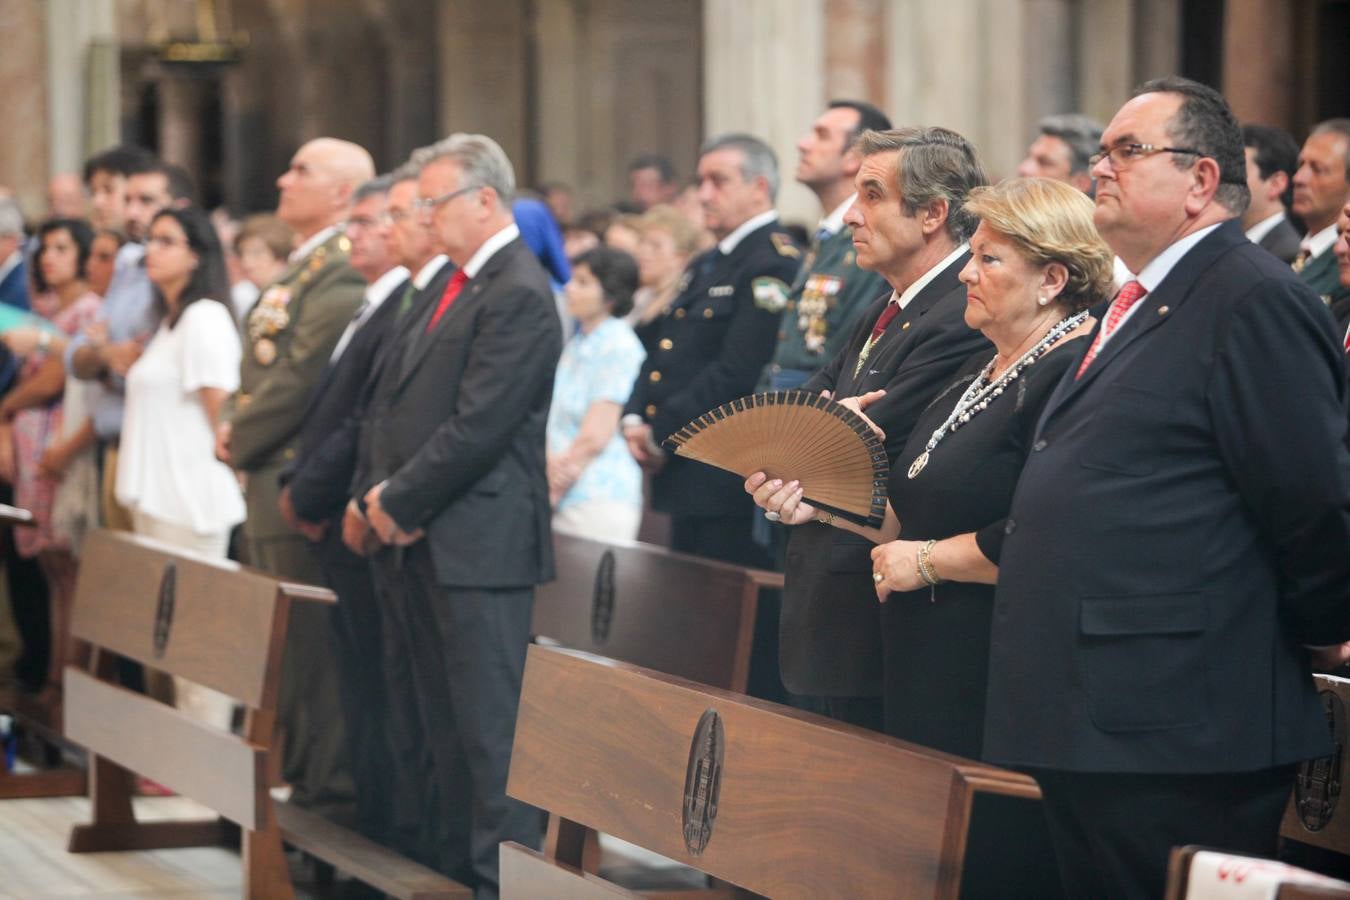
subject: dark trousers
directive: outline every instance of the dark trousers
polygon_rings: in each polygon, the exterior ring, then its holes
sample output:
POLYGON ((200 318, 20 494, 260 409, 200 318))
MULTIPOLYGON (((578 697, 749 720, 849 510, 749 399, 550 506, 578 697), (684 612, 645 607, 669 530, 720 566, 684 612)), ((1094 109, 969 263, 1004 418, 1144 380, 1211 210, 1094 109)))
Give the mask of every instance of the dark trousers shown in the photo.
MULTIPOLYGON (((756 541, 753 534, 754 512, 747 512, 721 516, 701 516, 671 515, 671 548, 676 551, 760 569, 771 570, 775 568, 773 554, 769 548, 756 541)), ((786 703, 788 696, 781 679, 778 657, 779 623, 781 608, 781 591, 761 591, 755 621, 750 669, 747 688, 747 695, 775 702, 786 703)))
POLYGON ((342 709, 347 755, 356 794, 357 831, 379 843, 388 843, 389 780, 394 766, 385 736, 384 711, 386 707, 382 662, 383 650, 381 620, 369 561, 350 552, 341 541, 341 520, 330 522, 323 539, 314 547, 326 580, 339 599, 329 611, 339 698, 342 709))
POLYGON ((436 782, 434 830, 443 836, 439 868, 449 876, 473 883, 478 900, 498 897, 498 846, 509 839, 537 847, 541 820, 538 810, 507 797, 505 792, 533 604, 533 589, 446 588, 439 584, 425 540, 402 551, 386 550, 377 556, 376 566, 396 568, 406 598, 406 633, 422 731, 431 750, 436 782))
MULTIPOLYGON (((347 763, 342 710, 338 694, 329 611, 325 604, 300 601, 292 604, 287 629, 278 704, 278 719, 284 732, 282 751, 282 776, 292 787, 291 802, 343 824, 351 824, 354 813, 354 791, 347 763)), ((316 585, 325 581, 314 550, 305 538, 298 536, 247 539, 249 563, 269 573, 316 585)))
MULTIPOLYGON (((34 691, 40 690, 45 684, 49 662, 51 637, 50 630, 48 587, 36 558, 22 558, 17 553, 12 528, 0 528, 0 553, 3 557, 13 620, 21 645, 21 652, 14 664, 14 673, 23 688, 34 691)), ((9 485, 0 483, 0 503, 13 505, 13 488, 9 485)))
POLYGON ((1190 775, 1090 774, 1045 770, 1028 770, 1042 787, 1044 809, 1066 893, 1072 898, 1121 898, 1156 900, 1163 895, 1170 848, 1190 844, 1267 857, 1275 855, 1279 824, 1293 786, 1295 767, 1284 766, 1255 772, 1190 775))

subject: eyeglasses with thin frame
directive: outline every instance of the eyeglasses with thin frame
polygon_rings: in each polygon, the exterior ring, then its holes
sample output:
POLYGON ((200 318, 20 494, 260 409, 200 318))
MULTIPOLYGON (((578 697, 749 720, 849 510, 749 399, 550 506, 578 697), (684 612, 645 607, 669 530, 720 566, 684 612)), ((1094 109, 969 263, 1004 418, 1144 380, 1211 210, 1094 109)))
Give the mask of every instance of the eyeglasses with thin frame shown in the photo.
POLYGON ((446 203, 461 195, 478 190, 483 186, 477 185, 468 185, 434 198, 419 198, 413 201, 413 206, 415 210, 424 212, 429 211, 446 203))
POLYGON ((1186 154, 1200 157, 1205 155, 1196 149, 1160 146, 1144 143, 1124 143, 1098 152, 1089 157, 1089 167, 1094 167, 1104 159, 1109 157, 1113 171, 1126 168, 1133 163, 1153 155, 1164 152, 1186 154))

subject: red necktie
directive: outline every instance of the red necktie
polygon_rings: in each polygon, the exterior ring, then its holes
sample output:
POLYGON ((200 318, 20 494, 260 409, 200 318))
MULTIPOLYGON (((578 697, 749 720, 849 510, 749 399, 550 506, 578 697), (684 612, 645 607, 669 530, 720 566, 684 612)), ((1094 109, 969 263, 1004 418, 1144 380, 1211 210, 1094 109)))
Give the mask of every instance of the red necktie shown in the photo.
POLYGON ((878 318, 871 333, 871 342, 874 343, 881 337, 887 327, 900 311, 900 303, 892 301, 887 303, 885 308, 878 318))
POLYGON ((425 333, 429 334, 435 327, 443 315, 450 307, 469 278, 462 268, 456 271, 448 283, 444 292, 426 328, 425 333))
POLYGON ((1080 378, 1096 356, 1104 340, 1114 332, 1127 312, 1137 304, 1148 292, 1140 282, 1131 280, 1122 287, 1108 311, 1106 318, 1093 343, 1088 350, 1074 378, 1080 378))

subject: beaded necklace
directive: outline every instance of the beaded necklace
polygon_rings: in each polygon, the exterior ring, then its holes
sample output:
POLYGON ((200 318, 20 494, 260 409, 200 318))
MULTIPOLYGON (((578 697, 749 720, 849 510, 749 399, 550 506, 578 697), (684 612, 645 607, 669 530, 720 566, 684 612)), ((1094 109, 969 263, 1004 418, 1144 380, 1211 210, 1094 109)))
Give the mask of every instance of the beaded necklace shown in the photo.
POLYGON ((945 422, 933 432, 923 451, 914 461, 908 471, 908 477, 913 480, 927 465, 930 454, 948 433, 956 431, 985 409, 1027 368, 1034 364, 1061 337, 1078 326, 1086 319, 1088 312, 1084 310, 1059 322, 1043 337, 1020 357, 997 379, 991 382, 989 378, 997 359, 995 355, 961 396, 945 422))

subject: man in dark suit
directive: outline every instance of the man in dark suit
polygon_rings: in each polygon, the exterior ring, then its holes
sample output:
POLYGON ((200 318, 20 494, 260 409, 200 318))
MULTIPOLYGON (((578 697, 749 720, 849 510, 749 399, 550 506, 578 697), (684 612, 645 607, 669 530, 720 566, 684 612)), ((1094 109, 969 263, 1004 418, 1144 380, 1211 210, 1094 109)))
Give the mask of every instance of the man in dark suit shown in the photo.
POLYGON ((1304 220, 1307 231, 1300 244, 1300 252, 1294 263, 1300 279, 1322 298, 1342 322, 1350 316, 1350 288, 1340 285, 1336 259, 1330 248, 1336 239, 1336 221, 1343 206, 1350 201, 1350 119, 1329 119, 1314 126, 1298 157, 1298 168, 1294 175, 1292 211, 1304 220))
POLYGON ((25 238, 23 216, 18 204, 10 197, 0 197, 0 303, 26 311, 29 307, 27 270, 24 258, 25 238))
POLYGON ((330 356, 301 419, 295 460, 280 471, 279 511, 286 522, 311 541, 326 582, 336 592, 339 602, 328 611, 348 760, 356 793, 357 828, 364 836, 381 843, 387 840, 388 781, 393 768, 382 723, 386 703, 379 660, 382 650, 379 614, 368 562, 342 545, 341 524, 356 454, 341 444, 342 429, 360 402, 371 367, 392 322, 397 298, 408 281, 407 269, 396 263, 389 251, 384 202, 393 176, 384 176, 358 185, 344 223, 344 233, 350 243, 348 262, 368 283, 361 302, 330 356))
POLYGON ((646 359, 624 410, 623 431, 631 452, 642 467, 653 472, 651 506, 672 516, 672 549, 746 565, 768 566, 768 554, 751 536, 753 506, 740 490, 738 477, 685 458, 667 457, 657 445, 688 422, 718 405, 752 392, 775 347, 779 322, 801 255, 779 223, 773 204, 778 188, 778 164, 771 148, 750 135, 731 134, 712 138, 703 145, 698 166, 699 192, 707 226, 720 243, 694 259, 683 276, 682 288, 663 315, 653 352, 646 359))
MULTIPOLYGON (((866 413, 885 431, 888 454, 897 454, 924 408, 966 359, 989 343, 965 323, 966 291, 957 276, 970 256, 965 242, 978 223, 961 208, 970 189, 988 182, 974 149, 962 136, 946 129, 911 127, 886 132, 866 131, 856 145, 862 160, 855 182, 858 197, 843 219, 852 229, 859 267, 881 273, 892 290, 869 305, 844 349, 802 387, 846 399, 884 388, 887 394, 866 408, 866 413)), ((798 525, 790 530, 780 634, 780 661, 785 685, 796 694, 817 697, 817 708, 836 718, 880 731, 882 669, 879 614, 871 574, 870 541, 829 525, 823 520, 798 525)))
MULTIPOLYGON (((1005 527, 992 631, 985 755, 991 762, 1030 769, 1039 781, 1066 888, 1072 897, 1161 897, 1170 846, 1193 843, 1258 854, 1272 854, 1297 762, 1331 751, 1326 722, 1309 676, 1309 645, 1335 645, 1350 638, 1350 457, 1346 449, 1346 385, 1337 336, 1327 310, 1281 263, 1246 239, 1237 221, 1247 201, 1241 133, 1223 97, 1204 85, 1174 77, 1144 84, 1110 121, 1096 163, 1096 226, 1138 278, 1126 284, 1043 412, 1005 527)), ((1319 662, 1336 663, 1338 654, 1318 652, 1319 662)))
POLYGON ((482 135, 455 134, 438 144, 419 174, 420 202, 451 260, 460 267, 441 295, 410 322, 398 354, 387 354, 369 415, 373 485, 364 495, 368 520, 385 547, 374 558, 382 578, 401 582, 412 618, 408 639, 424 732, 431 747, 441 802, 434 825, 448 833, 440 865, 447 874, 472 882, 479 898, 497 897, 499 842, 537 843, 539 813, 505 795, 505 790, 535 586, 553 576, 544 432, 562 336, 547 275, 519 237, 511 212, 515 173, 499 145, 482 135))
POLYGON ((1293 196, 1292 177, 1298 165, 1298 144, 1288 132, 1281 128, 1256 124, 1246 124, 1242 128, 1246 160, 1246 175, 1251 201, 1240 220, 1247 237, 1287 264, 1292 264, 1299 253, 1299 233, 1288 219, 1287 210, 1293 196))

